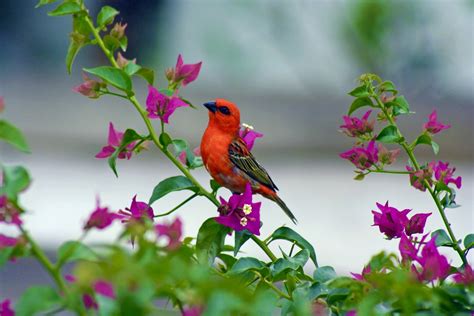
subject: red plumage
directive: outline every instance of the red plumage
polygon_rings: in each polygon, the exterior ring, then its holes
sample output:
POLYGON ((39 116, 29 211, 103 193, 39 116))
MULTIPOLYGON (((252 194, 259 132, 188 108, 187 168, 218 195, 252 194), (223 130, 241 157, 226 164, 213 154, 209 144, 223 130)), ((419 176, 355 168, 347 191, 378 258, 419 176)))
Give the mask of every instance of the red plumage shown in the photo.
POLYGON ((229 189, 233 192, 240 193, 244 191, 246 183, 250 182, 253 192, 261 195, 276 202, 293 221, 296 222, 295 218, 284 202, 279 198, 276 192, 278 189, 267 172, 255 159, 248 149, 246 143, 239 137, 240 121, 240 112, 237 106, 231 102, 224 99, 218 99, 214 102, 210 102, 203 104, 209 109, 209 122, 201 142, 201 153, 204 165, 207 170, 210 174, 220 185, 229 189))

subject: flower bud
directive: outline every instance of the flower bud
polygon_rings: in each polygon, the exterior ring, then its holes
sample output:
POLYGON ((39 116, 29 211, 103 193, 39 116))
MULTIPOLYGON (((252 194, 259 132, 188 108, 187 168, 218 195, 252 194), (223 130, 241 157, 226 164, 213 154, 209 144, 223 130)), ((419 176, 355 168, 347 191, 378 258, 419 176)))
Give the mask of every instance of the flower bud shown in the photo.
POLYGON ((111 30, 110 33, 111 36, 117 38, 117 39, 121 39, 124 36, 126 27, 127 27, 127 24, 122 24, 119 22, 117 22, 111 30))
POLYGON ((124 57, 123 56, 119 51, 117 55, 116 61, 119 67, 122 68, 122 69, 126 67, 129 62, 136 64, 136 58, 132 60, 129 60, 124 57))
POLYGON ((171 67, 170 67, 165 70, 165 77, 166 77, 168 81, 170 81, 174 80, 175 72, 173 68, 171 67))

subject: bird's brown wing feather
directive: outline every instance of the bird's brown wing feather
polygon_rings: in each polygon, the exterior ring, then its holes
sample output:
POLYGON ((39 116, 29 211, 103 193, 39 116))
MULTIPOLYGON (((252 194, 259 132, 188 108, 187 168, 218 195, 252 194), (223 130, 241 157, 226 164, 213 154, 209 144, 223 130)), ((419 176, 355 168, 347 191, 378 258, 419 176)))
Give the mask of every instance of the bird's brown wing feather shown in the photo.
POLYGON ((279 190, 265 169, 259 164, 251 153, 248 149, 246 143, 240 138, 236 138, 229 146, 228 151, 231 162, 240 170, 242 171, 251 178, 259 183, 268 187, 274 191, 279 190))

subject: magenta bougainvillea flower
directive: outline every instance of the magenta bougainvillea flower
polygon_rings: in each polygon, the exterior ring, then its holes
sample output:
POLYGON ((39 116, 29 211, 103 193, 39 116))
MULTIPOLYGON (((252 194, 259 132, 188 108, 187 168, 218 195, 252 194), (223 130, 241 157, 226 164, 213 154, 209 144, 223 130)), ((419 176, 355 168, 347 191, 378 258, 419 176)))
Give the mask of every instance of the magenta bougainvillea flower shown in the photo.
POLYGON ((410 166, 406 166, 406 170, 410 172, 410 184, 417 189, 421 191, 426 191, 426 187, 424 181, 425 179, 431 187, 432 183, 433 169, 433 163, 429 163, 428 165, 422 166, 420 170, 416 171, 411 167, 410 166))
POLYGON ((345 124, 340 126, 345 134, 351 137, 359 137, 363 135, 371 133, 374 130, 375 120, 369 122, 368 119, 372 111, 373 110, 369 110, 361 118, 348 116, 342 116, 345 124))
POLYGON ((182 312, 182 316, 201 316, 203 312, 203 308, 199 306, 191 306, 193 307, 184 308, 182 312))
POLYGON ((388 239, 398 238, 402 235, 405 226, 408 221, 407 215, 411 210, 407 209, 400 211, 395 208, 388 205, 387 201, 385 205, 379 203, 375 203, 381 212, 372 211, 374 218, 374 224, 371 226, 379 226, 380 232, 384 233, 388 239))
POLYGON ((445 125, 438 121, 437 118, 437 113, 435 109, 429 116, 429 121, 424 124, 423 127, 425 131, 432 134, 436 134, 442 131, 451 127, 450 125, 445 125))
POLYGON ((3 222, 7 224, 12 224, 18 226, 22 225, 22 221, 20 217, 20 214, 18 210, 13 204, 9 202, 7 197, 8 196, 4 195, 0 197, 0 223, 3 222))
POLYGON ((178 82, 182 82, 183 87, 192 82, 196 80, 199 74, 201 68, 202 62, 199 62, 195 64, 184 64, 181 54, 178 55, 178 56, 176 65, 174 71, 173 81, 178 82))
POLYGON ((10 306, 11 302, 9 299, 6 299, 1 302, 0 303, 0 316, 15 316, 15 312, 14 311, 10 306))
POLYGON ((117 298, 116 297, 112 284, 106 281, 102 280, 98 280, 94 283, 93 288, 96 293, 109 298, 113 299, 117 298))
POLYGON ((239 136, 243 139, 246 144, 248 149, 252 151, 256 138, 260 138, 264 136, 262 133, 256 132, 252 126, 246 124, 242 124, 241 128, 239 131, 239 136))
POLYGON ((260 212, 261 202, 253 203, 252 200, 252 192, 250 183, 247 183, 245 190, 242 194, 233 194, 227 202, 220 196, 221 205, 218 209, 221 215, 215 218, 218 223, 231 228, 236 231, 246 230, 253 234, 258 235, 260 234, 260 212))
POLYGON ((453 278, 456 283, 473 286, 474 284, 474 272, 471 266, 472 265, 466 264, 463 269, 463 271, 459 271, 453 275, 453 278))
MULTIPOLYGON (((114 127, 112 122, 109 122, 109 129, 108 142, 107 146, 104 146, 100 152, 96 154, 95 158, 107 158, 111 156, 120 145, 122 141, 124 133, 122 132, 116 131, 114 127)), ((132 155, 133 148, 135 147, 136 142, 132 142, 125 147, 118 155, 117 158, 122 159, 130 159, 132 155)))
POLYGON ((92 228, 96 228, 101 230, 106 228, 112 224, 114 220, 123 218, 123 217, 115 213, 110 212, 108 207, 101 207, 99 199, 97 199, 96 205, 96 209, 92 212, 84 227, 84 231, 92 228))
POLYGON ((346 159, 353 163, 357 168, 363 170, 367 169, 371 167, 378 162, 378 150, 373 140, 368 143, 367 147, 362 146, 360 147, 355 147, 347 151, 340 154, 340 158, 346 159))
POLYGON ((8 247, 12 247, 16 246, 19 242, 19 238, 10 237, 3 234, 0 234, 0 249, 2 249, 8 247))
POLYGON ((148 85, 149 91, 146 101, 146 106, 149 118, 155 119, 157 118, 161 119, 164 123, 168 124, 170 117, 178 107, 190 106, 178 97, 174 95, 171 97, 169 97, 164 94, 160 93, 157 89, 150 85, 148 85))
MULTIPOLYGON (((98 280, 93 283, 92 288, 94 292, 98 294, 112 299, 116 298, 115 292, 111 283, 103 280, 98 280)), ((98 310, 98 305, 94 297, 90 293, 85 293, 82 297, 83 302, 86 309, 93 309, 98 310)), ((64 276, 65 280, 71 283, 75 283, 76 279, 74 275, 68 275, 70 274, 64 276)))
POLYGON ((418 278, 423 281, 428 281, 428 282, 436 280, 436 279, 441 280, 445 279, 449 275, 450 265, 446 257, 440 254, 435 244, 436 236, 433 236, 432 239, 425 244, 421 252, 421 256, 417 257, 417 261, 421 266, 421 272, 418 272, 418 278))
POLYGON ((155 225, 155 229, 159 237, 160 236, 166 236, 168 239, 168 243, 167 248, 171 250, 177 249, 181 244, 180 240, 182 235, 182 222, 178 216, 172 223, 159 224, 155 225))
MULTIPOLYGON (((403 260, 405 261, 408 260, 412 261, 417 259, 418 250, 413 243, 406 234, 401 234, 399 245, 399 250, 403 260)), ((428 235, 425 235, 422 240, 423 241, 426 236, 428 235)))
POLYGON ((400 149, 388 150, 386 147, 379 143, 378 146, 378 156, 379 162, 385 165, 389 165, 394 163, 396 160, 401 151, 400 149))
POLYGON ((453 177, 454 171, 455 173, 456 168, 449 168, 449 164, 448 162, 444 163, 440 161, 436 163, 432 162, 434 173, 436 180, 442 182, 447 185, 451 183, 455 184, 458 189, 460 189, 462 185, 462 179, 460 175, 456 178, 453 177))
POLYGON ((154 212, 152 207, 147 204, 148 203, 136 201, 136 194, 132 200, 131 204, 129 208, 125 208, 125 211, 119 210, 118 214, 122 215, 122 222, 137 221, 143 221, 143 219, 147 218, 153 221, 154 216, 154 212))
POLYGON ((354 279, 361 281, 365 280, 365 276, 371 272, 371 269, 370 265, 366 265, 363 269, 361 273, 361 274, 351 272, 351 276, 352 275, 354 279))
POLYGON ((105 86, 105 84, 99 81, 92 79, 91 79, 85 74, 83 74, 83 83, 73 88, 73 91, 81 94, 90 98, 98 98, 100 95, 100 88, 105 86))
POLYGON ((419 213, 412 216, 407 223, 405 227, 405 231, 407 235, 410 235, 418 233, 423 233, 424 229, 427 219, 432 213, 419 213))

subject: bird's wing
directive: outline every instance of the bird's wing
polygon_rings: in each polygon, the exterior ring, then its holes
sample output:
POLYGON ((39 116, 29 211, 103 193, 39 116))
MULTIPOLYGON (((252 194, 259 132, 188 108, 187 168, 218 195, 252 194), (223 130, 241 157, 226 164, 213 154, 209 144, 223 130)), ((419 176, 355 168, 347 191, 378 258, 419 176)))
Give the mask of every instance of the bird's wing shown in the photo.
POLYGON ((240 170, 244 172, 248 176, 259 183, 264 185, 268 187, 274 191, 278 189, 265 169, 256 161, 254 157, 248 149, 246 143, 240 138, 236 138, 229 146, 228 151, 231 162, 240 170))

